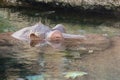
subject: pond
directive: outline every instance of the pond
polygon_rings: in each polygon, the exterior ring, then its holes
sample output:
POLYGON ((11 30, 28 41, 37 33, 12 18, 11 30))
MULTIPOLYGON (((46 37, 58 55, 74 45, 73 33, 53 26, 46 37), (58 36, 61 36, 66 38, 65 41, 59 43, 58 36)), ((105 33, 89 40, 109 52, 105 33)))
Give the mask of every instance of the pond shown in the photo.
MULTIPOLYGON (((83 75, 89 73, 88 71, 87 73, 86 67, 81 65, 83 62, 82 57, 86 57, 85 56, 80 54, 83 52, 72 51, 68 51, 56 52, 49 51, 46 53, 37 53, 29 51, 26 51, 26 52, 18 54, 16 53, 10 54, 10 56, 4 57, 0 57, 0 80, 69 80, 68 78, 72 78, 70 80, 73 80, 75 77, 75 80, 88 80, 86 76, 80 77, 78 76, 83 75)), ((19 8, 0 8, 0 33, 6 32, 13 32, 25 27, 31 26, 39 22, 40 21, 46 25, 48 25, 52 28, 53 27, 57 24, 61 23, 64 25, 67 32, 67 33, 78 34, 88 34, 92 33, 97 34, 103 34, 107 35, 111 37, 112 36, 119 35, 120 33, 120 24, 119 19, 115 18, 114 16, 108 15, 107 14, 103 16, 103 15, 86 14, 82 14, 76 11, 73 12, 65 10, 61 11, 62 10, 47 10, 41 9, 43 10, 38 10, 19 8)), ((107 78, 111 76, 109 75, 108 77, 100 78, 103 80, 113 80, 109 78, 107 78)))

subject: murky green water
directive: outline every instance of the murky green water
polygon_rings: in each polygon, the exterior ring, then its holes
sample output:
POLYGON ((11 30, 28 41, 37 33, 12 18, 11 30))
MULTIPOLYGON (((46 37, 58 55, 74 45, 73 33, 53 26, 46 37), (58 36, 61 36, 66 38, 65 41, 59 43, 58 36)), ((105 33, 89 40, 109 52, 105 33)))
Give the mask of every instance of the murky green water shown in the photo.
POLYGON ((0 30, 3 32, 11 31, 15 31, 24 27, 30 26, 35 24, 36 23, 40 21, 45 24, 51 26, 49 27, 53 27, 57 24, 60 23, 64 24, 66 29, 68 33, 74 33, 78 34, 83 33, 98 33, 103 34, 116 35, 118 34, 120 29, 119 28, 119 19, 115 18, 111 15, 99 15, 85 14, 85 15, 78 12, 63 11, 63 12, 55 10, 40 10, 24 9, 15 8, 10 9, 2 8, 0 10, 0 20, 2 20, 2 22, 0 24, 0 30))
MULTIPOLYGON (((92 15, 94 16, 85 15, 74 12, 65 11, 63 12, 59 11, 43 10, 20 9, 17 8, 17 9, 0 8, 0 32, 13 32, 24 27, 30 26, 40 21, 45 24, 51 26, 49 27, 54 27, 56 24, 61 23, 64 25, 65 25, 65 29, 66 29, 68 33, 79 34, 97 33, 100 34, 107 34, 110 36, 119 35, 120 31, 120 24, 119 20, 108 16, 92 15)), ((65 72, 69 72, 80 71, 86 72, 85 67, 80 65, 81 63, 81 55, 80 57, 81 52, 74 51, 60 52, 49 52, 49 51, 46 53, 35 53, 27 51, 26 52, 18 54, 16 53, 10 54, 10 56, 4 57, 0 57, 0 80, 26 80, 24 79, 33 80, 67 80, 65 76, 65 72)), ((80 80, 80 78, 79 77, 74 80, 80 80)))

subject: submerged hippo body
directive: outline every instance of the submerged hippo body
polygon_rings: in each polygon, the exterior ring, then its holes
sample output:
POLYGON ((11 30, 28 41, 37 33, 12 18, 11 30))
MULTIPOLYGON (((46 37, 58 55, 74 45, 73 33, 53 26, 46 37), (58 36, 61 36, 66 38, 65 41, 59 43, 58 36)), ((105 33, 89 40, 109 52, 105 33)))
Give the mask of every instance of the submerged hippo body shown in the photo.
POLYGON ((66 43, 65 41, 67 47, 65 47, 69 50, 104 50, 108 48, 109 48, 110 44, 111 46, 110 39, 105 36, 98 34, 87 34, 83 36, 85 36, 85 39, 81 40, 77 39, 66 39, 66 43))
MULTIPOLYGON (((73 50, 84 50, 82 49, 87 50, 104 50, 110 46, 110 41, 106 36, 98 34, 92 34, 80 35, 70 34, 64 33, 60 31, 61 29, 60 30, 58 28, 55 30, 59 30, 58 31, 51 31, 51 35, 50 33, 48 38, 47 36, 47 41, 49 41, 50 45, 55 48, 60 48, 60 50, 63 46, 64 49, 73 50)), ((64 26, 61 27, 62 26, 57 26, 59 27, 64 28, 64 26)), ((62 31, 63 30, 65 29, 62 29, 62 31)))
MULTIPOLYGON (((103 79, 110 80, 119 80, 120 78, 119 74, 120 74, 120 41, 120 37, 118 36, 119 37, 114 37, 110 38, 111 42, 111 47, 103 51, 96 52, 96 54, 93 54, 82 57, 82 59, 70 59, 70 62, 68 63, 71 67, 73 64, 72 70, 79 71, 84 71, 88 73, 89 74, 78 79, 85 80, 105 80, 103 79), (73 69, 74 68, 76 69, 73 69)), ((41 68, 40 65, 37 67, 36 67, 34 62, 38 62, 40 56, 39 51, 36 51, 40 48, 37 48, 37 49, 33 47, 31 49, 28 44, 23 42, 23 41, 18 40, 10 36, 12 34, 10 33, 3 33, 1 34, 0 35, 0 56, 3 57, 14 57, 14 58, 17 62, 21 64, 21 62, 23 63, 25 61, 24 65, 25 64, 30 65, 28 66, 29 69, 33 71, 33 69, 35 73, 38 72, 38 75, 40 70, 39 68, 41 68), (29 64, 26 63, 26 61, 30 61, 29 64), (31 67, 29 67, 29 66, 33 66, 31 67)), ((81 46, 83 46, 83 45, 88 48, 91 48, 91 46, 96 47, 97 47, 98 44, 100 49, 102 45, 106 45, 106 42, 103 41, 110 41, 107 38, 101 35, 89 34, 90 35, 85 35, 86 37, 86 41, 82 42, 81 46), (95 41, 97 42, 94 42, 95 41)), ((78 39, 76 43, 76 39, 75 38, 73 42, 72 40, 68 39, 70 41, 65 42, 66 44, 69 43, 69 46, 73 46, 79 43, 80 44, 78 39)), ((51 66, 50 65, 50 70, 55 68, 53 67, 57 65, 54 65, 56 61, 53 61, 54 64, 48 63, 52 65, 52 69, 51 66)), ((52 56, 52 57, 53 58, 48 57, 47 59, 49 60, 50 59, 55 60, 54 57, 56 56, 52 56)), ((62 60, 63 62, 63 58, 62 56, 62 60)), ((58 64, 60 64, 61 65, 59 61, 58 64)), ((52 55, 49 55, 47 56, 51 56, 52 55)), ((46 65, 48 65, 47 62, 46 65)), ((55 72, 53 70, 51 71, 55 72)), ((57 58, 59 59, 58 56, 57 58)), ((9 63, 9 58, 8 61, 9 63)), ((48 66, 47 69, 48 71, 48 66)), ((65 68, 66 70, 66 67, 65 68)), ((70 69, 71 71, 71 68, 70 69)))
POLYGON ((61 49, 78 50, 84 49, 87 50, 103 50, 109 47, 110 43, 109 39, 106 37, 102 35, 95 34, 83 35, 85 36, 81 35, 77 35, 64 33, 66 32, 63 25, 61 24, 56 25, 54 28, 50 29, 50 28, 46 26, 41 23, 31 27, 24 28, 14 33, 12 36, 20 40, 25 40, 26 39, 30 42, 30 46, 34 47, 35 45, 40 46, 44 44, 47 45, 49 45, 55 49, 61 49), (18 33, 19 38, 17 36, 18 33), (20 37, 22 39, 19 39, 20 37), (24 36, 24 39, 23 38, 24 36))

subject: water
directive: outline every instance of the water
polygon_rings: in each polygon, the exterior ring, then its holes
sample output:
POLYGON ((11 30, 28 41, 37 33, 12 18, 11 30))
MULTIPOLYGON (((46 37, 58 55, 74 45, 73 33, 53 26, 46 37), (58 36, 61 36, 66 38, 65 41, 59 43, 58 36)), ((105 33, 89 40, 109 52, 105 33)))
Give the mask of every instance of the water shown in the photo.
POLYGON ((36 23, 40 21, 45 24, 51 26, 49 27, 54 27, 56 24, 61 23, 64 25, 68 33, 84 34, 87 33, 98 33, 102 34, 117 35, 119 32, 119 19, 118 19, 112 15, 107 15, 107 14, 103 16, 104 15, 95 15, 94 13, 92 17, 92 14, 82 14, 78 12, 73 11, 73 12, 68 11, 64 11, 62 12, 58 10, 41 10, 25 9, 15 8, 13 9, 1 8, 0 11, 1 16, 8 21, 9 21, 10 24, 7 23, 9 22, 3 23, 8 27, 6 28, 2 28, 6 26, 1 26, 0 30, 3 31, 15 31, 24 27, 30 26, 35 24, 36 23), (8 30, 7 29, 11 26, 13 26, 8 30), (70 13, 72 14, 69 14, 70 13))
MULTIPOLYGON (((34 52, 34 50, 33 49, 25 50, 21 50, 20 48, 19 52, 16 52, 9 50, 5 52, 2 52, 3 49, 7 50, 3 47, 1 47, 1 51, 0 53, 5 55, 7 56, 1 56, 0 59, 0 80, 27 80, 25 79, 32 80, 67 80, 66 76, 65 78, 65 73, 70 72, 75 73, 76 71, 80 72, 81 71, 89 73, 89 70, 85 69, 87 68, 85 67, 90 65, 81 65, 84 63, 83 58, 85 57, 84 55, 82 56, 80 55, 84 52, 76 51, 66 51, 60 52, 48 51, 44 53, 42 52, 34 52)), ((58 10, 43 10, 45 9, 39 10, 22 9, 14 8, 10 9, 6 8, 0 8, 0 31, 1 33, 6 32, 13 32, 22 28, 25 27, 33 25, 38 22, 40 21, 45 24, 50 26, 51 28, 55 26, 56 24, 61 23, 66 26, 65 27, 66 31, 67 29, 67 33, 78 34, 87 34, 92 33, 103 34, 107 34, 108 36, 112 36, 119 35, 120 31, 120 27, 119 29, 120 24, 119 20, 113 17, 112 17, 105 15, 106 16, 96 15, 92 16, 88 14, 89 15, 84 15, 79 13, 67 11, 64 11, 62 12, 58 10)), ((86 76, 81 77, 77 76, 78 77, 74 80, 88 80, 86 76)), ((104 80, 108 80, 109 75, 108 77, 104 78, 105 77, 101 78, 104 80)))

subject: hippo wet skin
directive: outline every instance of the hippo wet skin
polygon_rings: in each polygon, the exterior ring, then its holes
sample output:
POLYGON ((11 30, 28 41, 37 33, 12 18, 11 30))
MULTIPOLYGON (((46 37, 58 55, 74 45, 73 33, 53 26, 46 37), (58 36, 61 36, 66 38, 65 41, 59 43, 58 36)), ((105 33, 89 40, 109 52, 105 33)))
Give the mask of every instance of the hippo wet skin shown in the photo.
MULTIPOLYGON (((80 60, 77 60, 76 62, 77 66, 79 64, 81 68, 82 65, 82 69, 83 69, 90 75, 88 75, 80 79, 83 80, 119 80, 120 78, 119 74, 120 72, 120 50, 120 37, 118 36, 110 38, 110 40, 106 37, 102 35, 96 34, 88 34, 83 36, 85 36, 85 39, 78 39, 73 35, 74 38, 69 38, 69 35, 67 35, 68 37, 61 41, 64 41, 63 45, 64 44, 69 49, 73 48, 72 49, 77 46, 77 48, 81 46, 86 48, 89 49, 93 49, 98 50, 100 51, 95 53, 97 54, 92 54, 88 55, 80 60)), ((16 53, 23 56, 22 52, 23 53, 25 53, 27 55, 33 55, 30 57, 35 57, 33 56, 37 53, 39 53, 39 48, 36 49, 36 47, 30 47, 29 44, 30 40, 25 42, 18 39, 16 39, 11 36, 13 34, 11 33, 1 33, 0 36, 0 56, 3 57, 10 57, 15 56, 14 54, 16 53)), ((32 34, 29 37, 28 35, 28 39, 35 37, 39 39, 36 32, 36 35, 32 34)), ((39 44, 39 40, 38 42, 34 43, 35 44, 39 44)), ((36 40, 32 39, 33 42, 36 40)), ((34 68, 37 70, 39 69, 34 68)), ((43 42, 45 38, 44 37, 43 42)), ((38 55, 37 55, 38 57, 40 56, 38 55)), ((63 32, 62 34, 64 34, 63 32)), ((50 38, 49 36, 48 38, 50 38)), ((26 57, 25 59, 27 59, 26 57)), ((72 65, 72 62, 71 63, 72 65)))
POLYGON ((41 23, 39 23, 33 26, 24 28, 12 34, 13 37, 17 39, 22 41, 26 41, 30 43, 30 46, 35 47, 35 46, 39 47, 44 45, 49 45, 55 49, 62 49, 66 50, 64 49, 74 50, 83 49, 83 48, 87 50, 103 50, 109 47, 110 43, 110 40, 105 36, 98 34, 90 34, 82 35, 68 34, 64 32, 66 32, 64 26, 61 24, 56 25, 56 26, 51 29, 47 26, 41 23))

